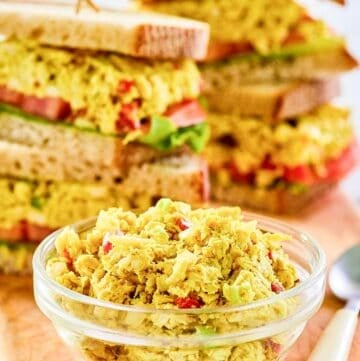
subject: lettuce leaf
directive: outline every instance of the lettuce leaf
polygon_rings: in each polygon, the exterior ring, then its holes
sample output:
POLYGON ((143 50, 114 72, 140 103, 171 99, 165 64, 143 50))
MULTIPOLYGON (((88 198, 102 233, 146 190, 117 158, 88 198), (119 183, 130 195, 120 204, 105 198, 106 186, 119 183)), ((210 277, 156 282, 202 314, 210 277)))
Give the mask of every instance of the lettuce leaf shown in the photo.
POLYGON ((207 142, 210 134, 209 125, 206 123, 202 123, 195 125, 182 128, 177 128, 171 121, 165 117, 159 117, 157 116, 152 118, 150 129, 148 133, 138 138, 138 141, 162 151, 170 150, 183 145, 187 145, 194 151, 199 152, 203 149, 207 142))
MULTIPOLYGON (((202 123, 195 125, 182 128, 178 128, 170 119, 160 116, 154 116, 151 121, 150 131, 144 135, 134 136, 133 141, 148 145, 156 149, 163 151, 167 151, 186 144, 194 151, 199 152, 204 148, 209 138, 210 133, 208 124, 202 123)), ((28 121, 42 124, 53 127, 54 123, 53 123, 41 117, 28 114, 22 110, 7 104, 1 103, 0 101, 0 112, 14 115, 28 121)), ((100 136, 109 137, 118 137, 114 134, 103 134, 98 132, 94 129, 85 128, 62 122, 57 122, 55 126, 60 126, 97 134, 100 136)))
POLYGON ((334 36, 336 37, 320 38, 307 43, 303 43, 291 45, 282 48, 269 53, 270 54, 260 54, 255 52, 251 52, 235 55, 226 59, 222 59, 213 63, 205 64, 204 67, 219 67, 231 64, 235 64, 244 61, 256 61, 254 62, 277 60, 292 58, 324 52, 340 49, 345 46, 345 42, 342 37, 334 36))

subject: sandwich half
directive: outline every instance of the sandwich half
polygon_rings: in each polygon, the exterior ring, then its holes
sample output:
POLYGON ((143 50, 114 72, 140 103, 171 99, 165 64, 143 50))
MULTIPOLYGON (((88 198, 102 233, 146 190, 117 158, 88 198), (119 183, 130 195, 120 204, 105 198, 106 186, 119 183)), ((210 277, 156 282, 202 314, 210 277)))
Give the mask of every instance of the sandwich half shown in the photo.
POLYGON ((209 129, 205 122, 206 114, 197 99, 200 94, 200 74, 192 60, 180 60, 176 63, 168 61, 139 60, 111 53, 98 54, 50 47, 11 39, 0 43, 0 151, 3 160, 0 172, 14 176, 64 181, 104 181, 108 183, 124 176, 130 166, 139 165, 170 155, 201 151, 208 139, 209 129), (17 69, 27 69, 23 73, 17 69))
POLYGON ((0 2, 0 32, 7 37, 0 44, 0 186, 2 196, 0 200, 0 271, 22 273, 28 272, 33 248, 48 234, 58 228, 97 214, 100 209, 116 206, 127 208, 146 208, 163 196, 196 204, 207 200, 209 189, 207 166, 199 155, 209 137, 209 129, 205 122, 206 114, 198 100, 201 88, 201 77, 194 60, 202 58, 206 53, 209 32, 206 23, 166 16, 101 10, 98 14, 87 9, 76 15, 73 8, 60 5, 28 5, 0 2))
POLYGON ((344 72, 354 69, 359 64, 348 51, 343 38, 335 34, 325 23, 310 16, 306 10, 294 0, 260 0, 248 1, 236 0, 230 2, 226 0, 147 0, 139 2, 142 8, 163 13, 179 15, 208 22, 211 28, 211 38, 207 56, 201 67, 205 83, 204 92, 208 99, 209 107, 212 111, 242 116, 253 115, 269 119, 270 114, 275 120, 298 115, 329 101, 340 93, 336 82, 331 79, 344 72), (295 94, 298 99, 296 114, 294 106, 290 112, 278 108, 284 102, 292 102, 295 94))
POLYGON ((359 153, 347 110, 326 104, 340 94, 338 76, 357 67, 358 63, 347 50, 345 40, 333 32, 323 21, 313 18, 304 7, 292 0, 255 0, 251 1, 203 0, 145 0, 137 2, 141 8, 162 13, 179 15, 208 22, 211 29, 211 37, 207 57, 199 64, 204 80, 204 96, 210 113, 208 120, 212 133, 210 143, 204 151, 210 167, 212 196, 215 200, 276 213, 296 212, 337 183, 356 165, 359 153))

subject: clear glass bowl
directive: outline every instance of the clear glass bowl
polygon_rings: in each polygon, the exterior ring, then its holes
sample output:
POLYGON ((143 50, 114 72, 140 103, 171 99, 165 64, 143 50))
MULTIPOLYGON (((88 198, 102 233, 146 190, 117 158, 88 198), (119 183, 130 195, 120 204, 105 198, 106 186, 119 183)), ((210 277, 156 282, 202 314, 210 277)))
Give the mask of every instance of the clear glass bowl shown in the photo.
MULTIPOLYGON (((224 307, 215 309, 163 310, 150 307, 138 307, 116 304, 96 299, 68 290, 48 277, 45 267, 47 259, 54 251, 54 242, 60 230, 47 237, 37 249, 33 262, 35 299, 42 312, 51 320, 61 337, 74 353, 76 360, 147 361, 232 361, 283 360, 291 347, 300 335, 308 321, 322 304, 325 291, 325 274, 326 264, 325 255, 315 240, 307 235, 274 220, 256 215, 246 214, 245 220, 257 220, 260 228, 266 231, 287 233, 292 237, 292 241, 284 243, 283 247, 297 268, 300 281, 296 287, 266 299, 241 306, 224 307)), ((95 218, 72 226, 78 232, 85 232, 94 226, 95 218)))

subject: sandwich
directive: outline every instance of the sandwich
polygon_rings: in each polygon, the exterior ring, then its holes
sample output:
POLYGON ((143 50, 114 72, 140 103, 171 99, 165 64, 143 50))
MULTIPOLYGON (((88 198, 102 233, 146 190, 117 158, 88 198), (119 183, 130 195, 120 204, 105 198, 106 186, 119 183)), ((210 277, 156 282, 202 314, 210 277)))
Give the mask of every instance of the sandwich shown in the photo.
POLYGON ((204 93, 207 97, 209 108, 212 111, 237 115, 254 115, 268 119, 270 114, 275 120, 300 114, 329 101, 340 94, 337 82, 332 79, 342 72, 352 70, 357 66, 357 62, 347 50, 344 39, 333 32, 323 21, 313 18, 304 7, 291 0, 262 1, 256 0, 247 2, 238 0, 230 2, 223 0, 144 0, 140 3, 141 8, 162 13, 174 14, 208 22, 211 27, 211 38, 206 59, 202 63, 201 68, 205 81, 204 93), (293 97, 297 98, 296 110, 278 110, 279 104, 294 102, 293 97))
POLYGON ((204 97, 210 112, 208 119, 211 130, 211 140, 204 153, 210 167, 212 196, 216 201, 236 204, 262 211, 276 213, 292 213, 297 212, 331 188, 357 165, 359 151, 350 120, 349 111, 328 103, 340 94, 338 77, 342 73, 353 69, 359 64, 347 50, 345 40, 336 34, 322 21, 313 18, 304 7, 291 0, 256 0, 252 1, 200 0, 147 0, 139 2, 141 8, 157 12, 184 16, 208 22, 211 27, 211 38, 207 56, 200 64, 204 82, 204 97))
POLYGON ((0 2, 0 31, 6 38, 0 44, 0 180, 2 213, 0 217, 0 271, 24 273, 28 271, 33 248, 48 234, 60 227, 97 214, 100 209, 116 206, 125 208, 146 208, 164 196, 196 204, 206 200, 209 193, 207 167, 199 154, 209 137, 209 128, 205 122, 206 114, 198 100, 201 88, 201 77, 194 60, 205 57, 209 35, 208 26, 200 22, 165 16, 128 12, 82 10, 77 14, 73 8, 62 5, 43 5, 0 2))

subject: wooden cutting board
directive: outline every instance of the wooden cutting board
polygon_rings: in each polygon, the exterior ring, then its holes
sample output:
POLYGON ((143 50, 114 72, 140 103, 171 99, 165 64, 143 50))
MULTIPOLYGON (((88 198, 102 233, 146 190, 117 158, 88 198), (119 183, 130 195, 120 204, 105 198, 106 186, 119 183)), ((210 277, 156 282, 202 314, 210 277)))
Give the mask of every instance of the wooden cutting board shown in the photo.
MULTIPOLYGON (((0 280, 0 361, 72 361, 70 354, 57 336, 51 324, 37 309, 32 296, 32 283, 30 278, 3 277, 0 280)), ((325 249, 327 253, 329 264, 345 250, 360 241, 360 213, 340 191, 336 190, 313 205, 311 209, 295 218, 282 219, 291 223, 316 237, 325 249)), ((323 306, 308 324, 303 334, 289 355, 288 361, 305 361, 320 335, 335 311, 343 305, 328 293, 323 306)), ((360 361, 360 325, 359 325, 349 361, 360 361)))

